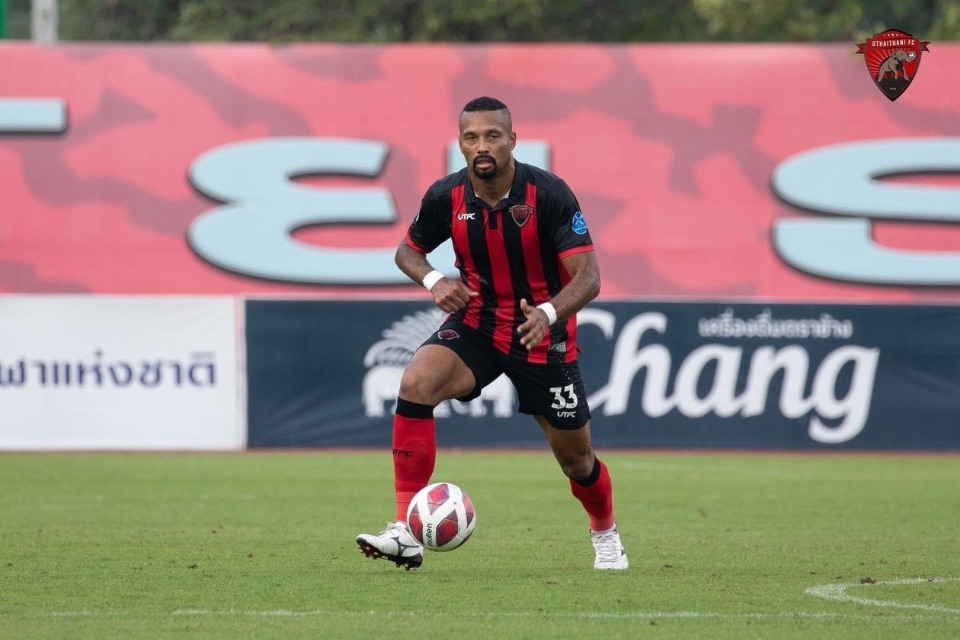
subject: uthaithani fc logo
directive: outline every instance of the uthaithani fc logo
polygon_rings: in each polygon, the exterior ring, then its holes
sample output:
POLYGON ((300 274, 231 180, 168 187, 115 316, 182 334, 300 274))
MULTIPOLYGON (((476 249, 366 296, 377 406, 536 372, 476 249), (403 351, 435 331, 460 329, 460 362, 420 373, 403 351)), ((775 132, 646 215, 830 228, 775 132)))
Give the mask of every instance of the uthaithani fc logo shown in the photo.
POLYGON ((909 34, 895 29, 891 29, 878 34, 858 45, 858 54, 863 54, 868 71, 875 84, 888 99, 894 101, 904 92, 915 78, 921 59, 921 53, 927 49, 929 42, 921 41, 909 34))

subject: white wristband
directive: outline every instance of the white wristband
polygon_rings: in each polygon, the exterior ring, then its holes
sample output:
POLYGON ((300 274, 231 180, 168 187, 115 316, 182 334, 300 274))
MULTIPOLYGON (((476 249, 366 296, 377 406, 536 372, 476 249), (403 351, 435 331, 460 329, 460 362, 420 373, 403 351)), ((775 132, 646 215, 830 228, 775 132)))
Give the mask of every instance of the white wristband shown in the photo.
POLYGON ((547 316, 549 325, 553 325, 557 320, 557 313, 551 302, 546 302, 536 306, 537 308, 543 310, 547 316))
POLYGON ((437 270, 433 270, 426 275, 422 280, 423 285, 429 292, 434 287, 437 282, 445 277, 441 272, 437 270))

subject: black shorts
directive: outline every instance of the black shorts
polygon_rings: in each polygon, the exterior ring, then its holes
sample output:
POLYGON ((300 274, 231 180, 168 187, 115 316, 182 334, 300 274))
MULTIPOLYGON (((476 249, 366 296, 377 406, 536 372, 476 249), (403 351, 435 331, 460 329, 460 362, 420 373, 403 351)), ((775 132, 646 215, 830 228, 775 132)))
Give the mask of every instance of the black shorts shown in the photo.
POLYGON ((443 346, 455 352, 474 374, 476 385, 470 393, 457 399, 466 402, 479 397, 481 390, 502 374, 506 374, 516 389, 519 400, 519 411, 525 414, 542 416, 555 428, 569 430, 579 429, 587 423, 590 418, 587 396, 578 364, 541 365, 531 364, 499 352, 490 341, 475 330, 456 320, 448 320, 423 343, 443 346))

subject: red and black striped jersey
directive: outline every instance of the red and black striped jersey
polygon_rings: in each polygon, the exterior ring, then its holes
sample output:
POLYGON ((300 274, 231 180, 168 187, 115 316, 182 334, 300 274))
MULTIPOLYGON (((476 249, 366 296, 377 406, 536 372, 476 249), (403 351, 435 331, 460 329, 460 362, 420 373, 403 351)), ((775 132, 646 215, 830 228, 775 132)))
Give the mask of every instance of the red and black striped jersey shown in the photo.
POLYGON ((520 307, 521 298, 534 305, 549 301, 570 279, 560 259, 580 252, 593 251, 593 244, 576 197, 563 179, 539 168, 517 162, 515 180, 508 196, 492 209, 474 193, 466 168, 437 181, 426 191, 419 213, 408 229, 406 240, 410 247, 425 254, 451 238, 461 281, 469 288, 480 293, 467 307, 451 315, 487 336, 500 352, 538 364, 550 364, 577 361, 576 316, 554 324, 541 344, 529 351, 520 343, 517 328, 525 319, 520 307))

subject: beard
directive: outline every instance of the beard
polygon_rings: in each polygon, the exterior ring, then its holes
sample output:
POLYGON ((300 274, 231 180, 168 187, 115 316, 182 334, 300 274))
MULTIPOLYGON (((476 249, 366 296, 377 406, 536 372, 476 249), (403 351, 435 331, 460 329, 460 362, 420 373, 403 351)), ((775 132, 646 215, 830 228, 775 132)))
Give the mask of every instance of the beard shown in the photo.
POLYGON ((490 180, 496 177, 498 172, 497 160, 492 156, 484 156, 486 155, 474 158, 473 163, 473 170, 476 177, 485 180, 490 180), (489 162, 490 164, 489 168, 479 169, 477 167, 478 162, 482 160, 489 162))

